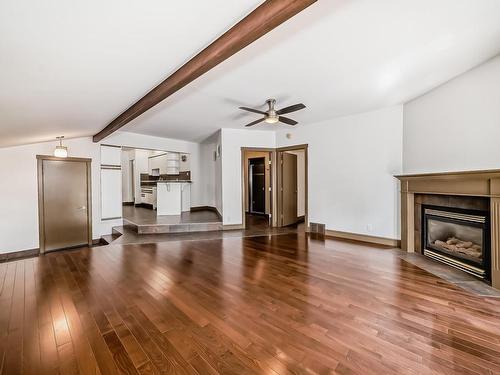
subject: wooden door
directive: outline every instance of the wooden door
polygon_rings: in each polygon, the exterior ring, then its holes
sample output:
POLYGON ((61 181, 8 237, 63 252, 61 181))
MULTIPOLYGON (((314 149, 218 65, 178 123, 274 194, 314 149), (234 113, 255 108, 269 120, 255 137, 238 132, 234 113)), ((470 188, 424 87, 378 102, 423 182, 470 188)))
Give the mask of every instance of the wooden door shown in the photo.
POLYGON ((47 157, 47 159, 39 159, 39 182, 40 236, 40 251, 43 252, 80 246, 86 246, 91 244, 91 223, 90 174, 90 161, 72 161, 47 157))
POLYGON ((281 153, 282 163, 282 171, 281 182, 282 186, 281 197, 282 219, 282 226, 294 224, 297 222, 297 156, 293 154, 283 152, 281 153))

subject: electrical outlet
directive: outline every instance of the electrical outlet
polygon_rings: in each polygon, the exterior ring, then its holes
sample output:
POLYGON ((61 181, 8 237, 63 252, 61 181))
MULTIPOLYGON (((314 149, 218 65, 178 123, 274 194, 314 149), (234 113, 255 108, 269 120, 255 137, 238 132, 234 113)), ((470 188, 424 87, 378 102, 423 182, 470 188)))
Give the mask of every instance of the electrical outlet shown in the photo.
POLYGON ((368 224, 367 223, 366 228, 368 232, 372 232, 373 230, 373 228, 372 224, 368 224))

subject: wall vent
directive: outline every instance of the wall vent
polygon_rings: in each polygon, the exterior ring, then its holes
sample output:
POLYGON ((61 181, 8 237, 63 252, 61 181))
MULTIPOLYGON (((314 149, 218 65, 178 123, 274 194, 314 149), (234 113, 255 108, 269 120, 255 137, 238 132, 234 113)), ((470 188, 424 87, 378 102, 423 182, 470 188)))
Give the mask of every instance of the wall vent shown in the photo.
POLYGON ((325 224, 315 223, 311 222, 310 225, 310 232, 313 233, 318 234, 325 235, 325 224))

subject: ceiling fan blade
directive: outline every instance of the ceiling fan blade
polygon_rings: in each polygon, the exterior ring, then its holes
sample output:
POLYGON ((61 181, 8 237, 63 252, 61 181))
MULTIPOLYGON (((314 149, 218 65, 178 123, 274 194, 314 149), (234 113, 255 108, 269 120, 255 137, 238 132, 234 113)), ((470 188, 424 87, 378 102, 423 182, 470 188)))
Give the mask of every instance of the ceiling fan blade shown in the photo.
POLYGON ((251 112, 265 115, 267 113, 265 112, 251 108, 245 107, 239 107, 239 109, 240 109, 251 112))
POLYGON ((249 127, 264 121, 265 119, 266 118, 262 118, 245 125, 245 127, 249 127))
POLYGON ((300 103, 301 104, 297 104, 290 106, 286 107, 276 111, 276 112, 278 115, 285 114, 300 110, 306 108, 306 107, 304 104, 300 103))
POLYGON ((289 125, 294 125, 298 124, 298 122, 289 118, 281 116, 279 116, 279 121, 289 125))

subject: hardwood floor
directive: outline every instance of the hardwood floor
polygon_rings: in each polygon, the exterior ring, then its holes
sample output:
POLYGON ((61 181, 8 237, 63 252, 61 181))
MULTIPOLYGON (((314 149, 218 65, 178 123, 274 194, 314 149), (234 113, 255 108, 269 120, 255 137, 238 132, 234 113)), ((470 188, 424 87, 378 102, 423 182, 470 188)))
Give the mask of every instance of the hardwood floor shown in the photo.
POLYGON ((485 374, 500 373, 500 300, 474 296, 399 258, 393 251, 333 240, 314 240, 303 234, 292 233, 283 235, 130 245, 115 245, 55 253, 35 258, 0 264, 0 365, 3 373, 157 374, 161 373, 200 374, 230 373, 237 374, 337 373, 346 374, 485 374))

